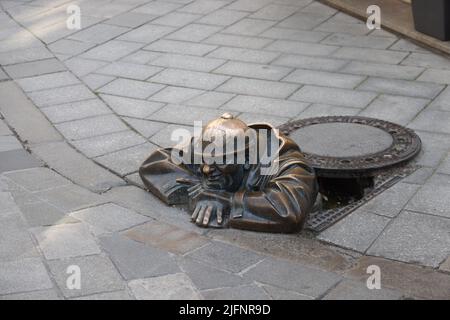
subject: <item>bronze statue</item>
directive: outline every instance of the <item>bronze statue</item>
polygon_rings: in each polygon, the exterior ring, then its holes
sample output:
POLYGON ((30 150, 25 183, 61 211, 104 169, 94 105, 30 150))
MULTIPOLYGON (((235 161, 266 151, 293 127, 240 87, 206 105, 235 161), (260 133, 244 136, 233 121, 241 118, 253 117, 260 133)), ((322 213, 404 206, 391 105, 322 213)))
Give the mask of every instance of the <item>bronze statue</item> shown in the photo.
POLYGON ((318 185, 313 168, 306 163, 297 144, 267 124, 253 124, 248 126, 242 121, 229 114, 224 114, 221 118, 211 121, 203 128, 200 139, 191 138, 183 146, 156 150, 142 165, 139 172, 146 187, 168 205, 182 204, 187 205, 191 213, 193 222, 200 226, 221 228, 228 227, 267 232, 296 232, 302 228, 309 213, 312 209, 318 193, 318 185), (227 149, 222 152, 215 150, 206 156, 208 144, 219 145, 210 138, 219 135, 226 137, 222 141, 233 142, 235 147, 230 153, 227 149), (251 162, 252 150, 270 149, 276 150, 276 157, 272 157, 269 166, 260 155, 251 162), (272 132, 270 142, 261 138, 261 132, 272 132), (245 143, 236 148, 236 141, 246 135, 245 143), (252 135, 248 132, 257 133, 252 135))

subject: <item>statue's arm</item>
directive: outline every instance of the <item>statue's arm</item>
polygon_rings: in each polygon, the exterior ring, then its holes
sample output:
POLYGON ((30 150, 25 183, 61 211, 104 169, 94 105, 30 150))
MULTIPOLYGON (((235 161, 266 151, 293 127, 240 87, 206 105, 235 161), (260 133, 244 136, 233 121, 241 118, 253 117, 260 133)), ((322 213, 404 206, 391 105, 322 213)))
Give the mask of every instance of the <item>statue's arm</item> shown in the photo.
POLYGON ((299 230, 303 225, 307 217, 315 202, 318 191, 317 183, 314 172, 307 164, 296 163, 283 171, 269 182, 264 190, 260 191, 240 191, 235 194, 233 200, 233 206, 231 211, 230 226, 235 228, 275 232, 294 232, 299 230))

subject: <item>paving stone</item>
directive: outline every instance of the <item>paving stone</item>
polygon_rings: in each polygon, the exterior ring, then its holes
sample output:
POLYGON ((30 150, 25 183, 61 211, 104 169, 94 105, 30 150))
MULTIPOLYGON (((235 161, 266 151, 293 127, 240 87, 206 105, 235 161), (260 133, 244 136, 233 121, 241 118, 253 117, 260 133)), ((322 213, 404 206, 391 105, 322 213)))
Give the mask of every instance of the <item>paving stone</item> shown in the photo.
POLYGON ((25 293, 21 293, 5 295, 0 296, 0 300, 59 300, 61 299, 58 295, 56 291, 57 290, 51 289, 47 290, 42 290, 29 292, 25 293))
POLYGON ((211 1, 207 0, 197 0, 184 7, 179 10, 180 11, 198 14, 202 14, 204 15, 214 11, 226 5, 228 1, 219 1, 215 0, 211 1))
POLYGON ((98 293, 106 291, 111 291, 120 290, 125 288, 125 284, 120 275, 117 271, 114 266, 108 258, 97 255, 91 256, 52 261, 48 262, 50 271, 53 275, 56 282, 65 297, 69 298, 98 293), (67 271, 70 266, 78 266, 80 269, 80 289, 71 289, 67 287, 67 280, 70 275, 67 271))
POLYGON ((9 191, 12 191, 8 183, 1 189, 7 190, 9 192, 0 192, 0 199, 2 200, 2 204, 0 208, 0 212, 3 213, 10 213, 16 210, 16 204, 12 195, 9 191))
POLYGON ((301 9, 301 12, 315 13, 320 14, 325 14, 332 15, 338 12, 338 10, 325 4, 313 1, 305 7, 301 9))
POLYGON ((390 219, 373 214, 363 209, 359 209, 324 231, 318 236, 319 239, 339 246, 355 250, 364 253, 371 245, 374 242, 390 221, 390 219))
POLYGON ((49 106, 66 103, 92 99, 96 96, 87 88, 83 85, 75 85, 73 86, 69 86, 32 92, 28 95, 31 99, 38 107, 42 107, 49 106))
POLYGON ((56 73, 53 73, 45 75, 38 76, 16 80, 19 85, 24 91, 29 92, 60 87, 70 85, 75 85, 80 83, 78 79, 69 72, 60 72, 56 73))
POLYGON ((358 36, 359 35, 367 35, 370 31, 365 24, 346 23, 333 21, 331 19, 319 25, 313 31, 334 32, 345 34, 349 34, 358 36))
POLYGON ((286 98, 292 94, 300 86, 295 84, 281 83, 273 81, 239 78, 232 78, 217 89, 219 91, 239 94, 260 96, 272 98, 286 98))
POLYGON ((190 258, 201 261, 208 265, 235 273, 238 273, 244 270, 262 260, 264 257, 251 251, 227 244, 215 241, 199 249, 194 251, 187 256, 190 258))
POLYGON ((199 42, 205 39, 214 33, 218 32, 223 28, 216 26, 205 25, 199 24, 190 24, 169 35, 166 38, 174 40, 189 41, 195 42, 199 42))
POLYGON ((27 48, 6 52, 0 52, 0 64, 3 66, 28 62, 46 59, 53 58, 52 54, 47 48, 43 47, 38 47, 34 48, 27 48))
POLYGON ((225 33, 250 36, 255 36, 259 34, 273 26, 275 22, 267 20, 251 19, 246 18, 230 26, 223 31, 225 33))
MULTIPOLYGON (((299 30, 311 30, 329 18, 329 15, 325 14, 310 13, 298 12, 279 23, 278 26, 284 28, 290 28, 299 30)), ((323 30, 326 31, 328 30, 323 30)))
POLYGON ((98 92, 108 94, 123 96, 133 98, 141 99, 145 99, 164 88, 164 86, 159 84, 145 82, 127 79, 116 79, 114 81, 99 89, 98 92))
POLYGON ((293 55, 287 54, 283 55, 271 63, 274 65, 278 65, 298 68, 305 69, 319 70, 328 71, 336 71, 340 69, 349 62, 345 60, 327 58, 319 57, 314 57, 298 55, 293 55))
POLYGON ((223 9, 219 9, 205 16, 196 22, 203 24, 208 24, 220 26, 227 26, 231 25, 235 23, 243 18, 248 15, 248 13, 239 11, 229 10, 223 9))
POLYGON ((214 92, 207 92, 198 96, 193 98, 186 102, 184 102, 188 105, 210 108, 217 108, 221 106, 234 97, 236 95, 226 93, 214 92))
POLYGON ((12 133, 8 127, 5 122, 0 119, 0 136, 11 135, 12 135, 12 133))
POLYGON ((450 175, 450 152, 444 159, 441 163, 437 170, 438 173, 442 173, 450 175))
POLYGON ((283 288, 287 290, 293 291, 313 297, 318 297, 324 294, 329 289, 339 282, 341 277, 337 274, 310 268, 284 260, 280 260, 271 258, 266 258, 265 260, 258 264, 253 268, 247 271, 244 276, 261 283, 283 288))
POLYGON ((417 53, 413 52, 404 60, 403 60, 401 64, 404 65, 423 67, 427 68, 446 69, 450 69, 450 63, 446 57, 432 53, 426 52, 428 53, 417 53))
POLYGON ((232 47, 244 48, 253 49, 260 49, 264 47, 274 40, 269 39, 253 37, 236 35, 232 34, 225 34, 217 33, 202 41, 205 43, 223 46, 232 47))
POLYGON ((358 89, 370 91, 374 91, 379 92, 390 94, 399 95, 416 97, 427 98, 431 99, 437 96, 442 90, 444 86, 424 82, 401 80, 388 79, 378 78, 370 78, 360 85, 358 89))
POLYGON ((171 125, 167 125, 161 130, 150 138, 150 141, 161 147, 167 148, 175 145, 179 143, 181 141, 175 141, 171 140, 172 133, 176 130, 179 129, 183 129, 188 130, 191 134, 192 136, 193 129, 192 127, 180 125, 178 124, 169 124, 171 125))
POLYGON ((420 98, 415 98, 400 96, 384 95, 384 94, 377 97, 370 105, 360 112, 359 116, 364 116, 376 118, 397 123, 401 125, 405 125, 415 118, 419 113, 429 102, 429 100, 420 98))
POLYGON ((443 133, 450 134, 450 112, 436 111, 430 111, 426 110, 418 115, 408 126, 413 129, 443 133))
POLYGON ((418 169, 415 172, 408 176, 403 179, 403 182, 408 183, 414 184, 423 185, 434 172, 433 168, 426 167, 422 167, 418 169))
POLYGON ((226 111, 199 107, 176 105, 168 105, 148 117, 148 119, 156 121, 160 121, 170 123, 182 124, 187 125, 194 125, 194 121, 201 121, 205 123, 222 115, 226 111), (181 109, 184 112, 180 112, 181 109))
POLYGON ((13 150, 9 151, 1 152, 0 156, 2 160, 0 164, 0 173, 11 171, 19 170, 28 168, 32 168, 39 167, 43 165, 43 163, 34 157, 30 155, 27 151, 23 150, 13 150))
POLYGON ((210 57, 218 58, 222 59, 258 63, 267 64, 269 63, 279 56, 279 53, 259 50, 244 49, 240 48, 225 47, 221 47, 207 55, 210 57))
POLYGON ((298 119, 307 118, 327 116, 340 116, 347 115, 351 116, 356 115, 361 111, 359 109, 355 108, 342 107, 324 104, 312 104, 299 114, 298 119))
POLYGON ((269 80, 280 80, 293 70, 289 68, 265 65, 252 64, 241 62, 235 62, 231 61, 226 63, 218 68, 214 70, 214 73, 236 76, 269 80))
POLYGON ((182 103, 187 100, 205 92, 202 90, 194 89, 181 87, 167 86, 167 87, 153 95, 149 99, 149 100, 161 102, 166 103, 174 103, 172 104, 182 103))
POLYGON ((77 120, 104 115, 112 113, 111 111, 103 102, 98 99, 92 99, 90 100, 86 100, 42 108, 41 110, 51 122, 55 124, 65 122, 77 120))
POLYGON ((156 18, 156 16, 152 14, 144 14, 133 12, 124 12, 126 13, 119 14, 108 20, 105 23, 119 26, 131 28, 135 28, 148 22, 156 18))
POLYGON ((131 281, 127 284, 138 300, 177 300, 181 299, 186 300, 197 300, 201 299, 201 295, 192 283, 192 281, 184 274, 179 273, 175 274, 145 279, 139 279, 131 281))
POLYGON ((147 44, 154 41, 159 39, 172 32, 176 29, 172 27, 155 25, 146 24, 131 31, 119 37, 118 40, 130 41, 134 42, 145 43, 147 44))
POLYGON ((18 140, 13 136, 0 136, 0 153, 3 152, 7 151, 18 150, 22 149, 22 146, 18 140))
POLYGON ((430 105, 429 109, 443 111, 450 111, 450 89, 448 86, 446 89, 441 92, 439 96, 436 97, 430 105))
POLYGON ((122 176, 124 176, 137 171, 146 158, 154 151, 156 150, 156 146, 149 143, 144 144, 138 145, 133 147, 121 150, 105 155, 95 158, 95 162, 96 161, 101 164, 112 170, 122 176))
POLYGON ((75 300, 109 300, 116 301, 121 300, 119 301, 126 300, 134 300, 134 299, 127 291, 123 290, 122 291, 118 291, 101 293, 85 296, 72 299, 75 300))
POLYGON ((450 70, 429 69, 428 69, 418 78, 416 79, 419 81, 423 81, 437 83, 446 84, 450 84, 450 70))
POLYGON ((31 258, 33 259, 24 259, 7 262, 0 262, 0 294, 8 294, 18 292, 33 291, 38 290, 51 289, 53 286, 44 265, 40 259, 31 258))
POLYGON ((100 23, 90 27, 82 30, 74 34, 69 36, 69 39, 76 40, 83 42, 93 43, 100 44, 107 41, 112 39, 130 30, 131 29, 122 27, 110 25, 100 23))
POLYGON ((59 259, 96 254, 100 254, 100 250, 96 243, 94 237, 89 232, 87 226, 81 223, 76 223, 74 224, 66 224, 47 227, 38 227, 30 229, 37 240, 40 247, 46 259, 50 260, 55 259, 59 259))
POLYGON ((92 227, 96 235, 102 235, 108 233, 124 230, 145 222, 149 220, 149 218, 138 214, 132 211, 114 204, 111 203, 105 204, 99 206, 91 207, 70 213, 70 216, 82 221, 92 227))
POLYGON ((157 248, 151 247, 128 239, 116 234, 112 235, 106 236, 100 238, 100 243, 103 249, 107 251, 110 257, 121 274, 126 280, 148 277, 154 277, 179 272, 179 269, 174 258, 172 257, 166 252, 157 248))
POLYGON ((274 4, 270 4, 250 15, 251 18, 262 19, 272 20, 279 21, 284 19, 291 15, 297 11, 298 11, 298 7, 294 6, 285 6, 274 4))
POLYGON ((346 88, 350 89, 354 88, 363 81, 366 77, 359 76, 347 75, 338 73, 334 73, 322 71, 304 70, 299 69, 291 73, 282 80, 286 82, 291 82, 303 84, 316 85, 329 87, 346 88))
POLYGON ((115 40, 113 40, 98 46, 84 53, 80 57, 82 58, 98 60, 111 61, 115 61, 132 53, 140 49, 143 45, 139 43, 135 43, 115 40))
POLYGON ((210 300, 248 300, 250 296, 252 300, 269 300, 270 296, 261 288, 253 284, 251 285, 246 285, 229 288, 223 288, 204 291, 201 292, 205 299, 210 300))
POLYGON ((376 77, 389 78, 397 79, 414 80, 423 72, 423 68, 410 66, 393 65, 387 64, 352 61, 339 71, 345 73, 358 74, 376 77))
POLYGON ((238 118, 245 122, 249 124, 256 123, 268 123, 275 127, 277 127, 283 124, 284 124, 290 120, 290 118, 270 115, 265 114, 247 113, 241 113, 238 118))
POLYGON ((85 155, 90 158, 101 156, 109 153, 132 147, 146 142, 146 140, 132 131, 128 130, 129 131, 125 131, 99 136, 75 141, 71 143, 80 151, 85 155))
POLYGON ((318 103, 335 105, 358 108, 362 108, 368 104, 376 97, 375 93, 334 88, 330 88, 311 86, 308 85, 303 87, 298 91, 292 95, 291 99, 300 101, 318 103))
POLYGON ((148 138, 152 136, 159 131, 166 127, 168 125, 165 123, 157 122, 146 120, 137 119, 131 118, 123 118, 126 122, 140 134, 146 138, 148 138))
POLYGON ((279 288, 274 286, 264 285, 263 288, 272 299, 277 300, 313 300, 314 298, 309 296, 279 288))
POLYGON ((171 68, 184 69, 195 71, 199 71, 208 72, 216 68, 225 63, 226 60, 201 57, 183 55, 175 54, 166 54, 154 60, 150 64, 152 65, 171 68))
MULTIPOLYGON (((330 34, 326 32, 310 31, 291 29, 274 27, 269 29, 258 36, 279 40, 279 39, 288 40, 292 40, 304 42, 319 42, 325 38, 330 34)), ((267 8, 271 6, 265 7, 267 8)))
POLYGON ((382 63, 391 64, 398 64, 409 54, 405 52, 373 49, 363 48, 343 47, 334 52, 333 57, 345 59, 358 60, 362 61, 382 63))
POLYGON ((277 40, 271 44, 264 49, 274 51, 279 51, 292 54, 308 55, 313 56, 327 56, 336 51, 340 47, 313 43, 295 41, 281 40, 277 40))
POLYGON ((4 175, 19 185, 32 192, 39 191, 69 185, 70 181, 57 174, 57 173, 47 168, 34 168, 32 169, 24 170, 7 173, 4 175))
POLYGON ((139 7, 138 8, 133 10, 134 12, 145 13, 145 14, 159 16, 164 15, 182 6, 181 4, 173 3, 169 3, 162 1, 154 1, 139 7))
POLYGON ((159 52, 176 53, 182 54, 202 56, 212 51, 217 48, 217 46, 205 44, 194 43, 185 41, 164 40, 165 39, 154 42, 148 46, 143 49, 146 50, 159 52))
POLYGON ((65 61, 64 62, 64 63, 68 69, 69 68, 73 73, 79 77, 83 77, 108 64, 106 63, 108 62, 103 61, 84 59, 75 57, 65 61))
POLYGON ((446 155, 450 147, 449 135, 428 132, 420 131, 416 131, 422 141, 422 149, 421 151, 415 160, 420 165, 428 167, 437 167, 446 155))
POLYGON ((164 104, 162 103, 128 98, 102 94, 101 97, 116 113, 122 116, 126 116, 140 118, 144 118, 150 115, 164 106, 164 104))
POLYGON ((122 62, 114 62, 96 71, 96 73, 109 75, 119 77, 132 79, 139 80, 144 80, 161 71, 162 68, 151 66, 147 66, 138 64, 134 64, 122 62))
POLYGON ((101 116, 68 122, 62 123, 55 126, 68 140, 76 140, 93 137, 116 132, 128 130, 126 126, 117 116, 113 115, 105 115, 101 116))
POLYGON ((76 223, 80 221, 67 216, 65 216, 63 212, 57 208, 45 202, 38 202, 19 207, 27 222, 30 227, 49 226, 61 224, 72 223, 76 223))
POLYGON ((410 263, 419 264, 434 267, 436 268, 449 254, 450 235, 448 231, 450 227, 450 221, 447 219, 413 212, 403 211, 388 227, 371 247, 368 252, 368 254, 410 263))
POLYGON ((298 102, 274 99, 259 97, 238 95, 230 101, 226 103, 223 107, 224 109, 245 112, 276 115, 290 118, 297 115, 305 109, 310 104, 306 103, 298 102))
POLYGON ((172 12, 170 13, 160 17, 152 22, 153 24, 169 26, 176 27, 182 27, 200 18, 202 16, 201 15, 179 12, 172 12))
POLYGON ((0 81, 8 79, 8 77, 4 71, 2 71, 4 70, 0 68, 0 81))
POLYGON ((365 36, 346 34, 334 33, 321 42, 325 44, 342 46, 349 47, 357 47, 379 49, 386 49, 391 45, 397 40, 394 38, 387 37, 365 36))
POLYGON ((202 246, 208 242, 207 239, 195 233, 187 231, 175 226, 165 223, 156 221, 152 221, 132 228, 124 233, 125 236, 131 239, 147 245, 177 254, 185 254, 202 246))
POLYGON ((22 78, 30 77, 45 74, 52 73, 66 70, 63 64, 56 59, 47 59, 43 60, 28 62, 24 62, 24 63, 7 66, 4 67, 5 71, 7 72, 9 76, 15 79, 22 78))
POLYGON ((141 64, 147 64, 161 56, 162 56, 162 53, 145 51, 143 50, 139 50, 121 59, 121 61, 132 63, 141 64))
POLYGON ((181 70, 173 69, 166 69, 149 80, 153 82, 160 83, 177 86, 187 87, 197 89, 212 90, 214 89, 226 81, 229 77, 220 75, 216 75, 194 71, 181 70))
POLYGON ((368 289, 364 282, 359 282, 351 280, 344 280, 338 284, 338 285, 325 295, 324 300, 398 300, 402 298, 401 294, 392 290, 386 289, 368 289))

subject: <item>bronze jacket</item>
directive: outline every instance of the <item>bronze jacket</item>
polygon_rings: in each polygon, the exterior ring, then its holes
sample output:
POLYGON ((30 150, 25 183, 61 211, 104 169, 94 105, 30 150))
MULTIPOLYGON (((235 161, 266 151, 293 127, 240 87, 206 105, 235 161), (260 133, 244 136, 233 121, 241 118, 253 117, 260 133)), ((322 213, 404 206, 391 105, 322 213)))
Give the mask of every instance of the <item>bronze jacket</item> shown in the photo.
MULTIPOLYGON (((315 202, 318 191, 318 186, 314 170, 304 159, 298 146, 295 142, 280 133, 279 137, 279 161, 277 171, 270 175, 260 175, 260 164, 251 166, 246 175, 240 189, 234 193, 231 208, 229 226, 242 229, 270 232, 295 232, 302 228, 315 202)), ((200 182, 199 165, 175 164, 171 159, 172 147, 155 151, 142 165, 139 172, 146 187, 168 205, 181 204, 187 204, 189 200, 187 193, 188 186, 177 182, 177 179, 189 179, 200 182)), ((267 124, 255 124, 248 127, 257 128, 272 128, 267 124)))

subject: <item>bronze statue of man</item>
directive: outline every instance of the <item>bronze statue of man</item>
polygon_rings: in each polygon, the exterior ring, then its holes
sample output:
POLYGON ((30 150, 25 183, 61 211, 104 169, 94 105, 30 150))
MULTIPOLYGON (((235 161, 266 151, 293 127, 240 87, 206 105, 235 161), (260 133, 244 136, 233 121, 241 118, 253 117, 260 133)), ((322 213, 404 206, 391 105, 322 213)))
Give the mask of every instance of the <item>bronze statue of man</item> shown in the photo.
POLYGON ((146 187, 168 205, 183 204, 188 206, 193 220, 198 226, 222 228, 228 227, 267 232, 284 232, 289 233, 298 231, 302 228, 309 213, 312 209, 318 193, 318 186, 314 170, 304 159, 297 144, 267 124, 253 124, 248 126, 242 121, 229 114, 223 116, 208 123, 202 130, 201 139, 192 138, 182 147, 160 149, 154 152, 142 165, 139 172, 146 187), (206 155, 209 144, 217 148, 217 141, 238 141, 244 134, 247 138, 245 142, 231 151, 227 149, 220 152, 213 148, 213 152, 206 155), (263 149, 275 150, 276 158, 272 157, 268 169, 261 156, 251 159, 255 150, 267 152, 263 149), (270 132, 271 139, 261 139, 261 132, 270 132), (219 134, 225 136, 224 140, 214 139, 219 134), (251 130, 257 135, 248 135, 251 130))

